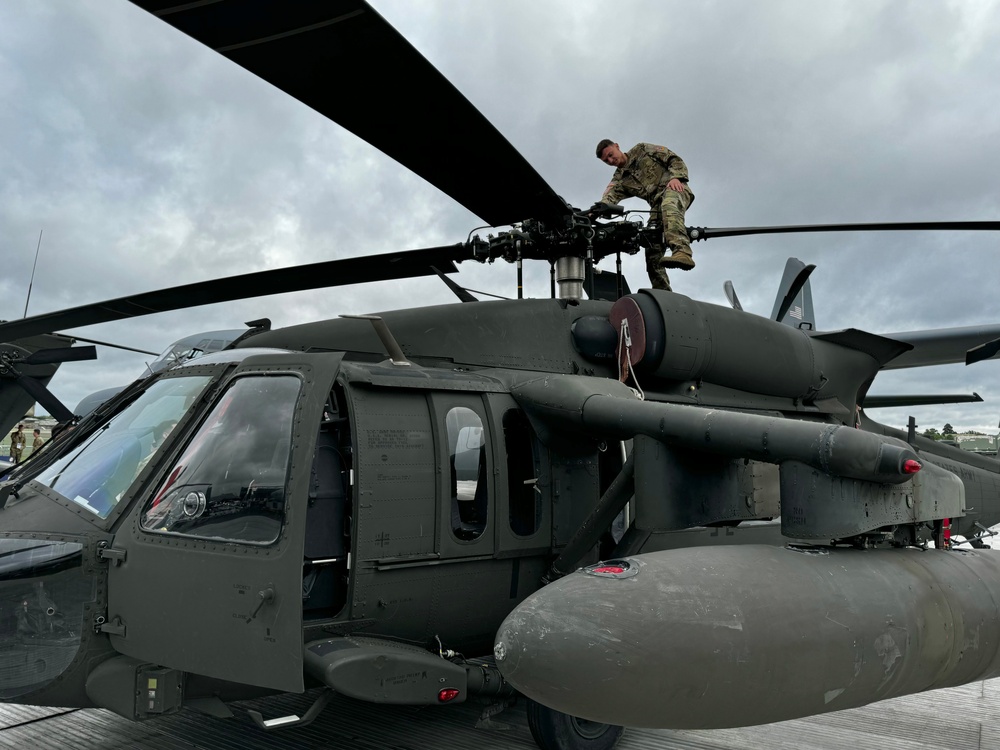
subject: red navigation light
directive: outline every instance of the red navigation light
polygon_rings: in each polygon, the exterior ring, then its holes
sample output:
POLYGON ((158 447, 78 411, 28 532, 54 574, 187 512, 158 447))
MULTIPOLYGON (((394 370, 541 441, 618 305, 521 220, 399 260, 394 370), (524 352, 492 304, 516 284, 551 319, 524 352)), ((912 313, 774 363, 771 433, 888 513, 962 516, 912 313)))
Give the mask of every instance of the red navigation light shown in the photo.
POLYGON ((922 464, 918 461, 911 459, 904 461, 903 468, 904 473, 909 474, 914 474, 918 472, 922 469, 922 464))
POLYGON ((585 574, 599 577, 617 579, 633 577, 639 573, 639 562, 631 562, 626 559, 613 559, 596 563, 590 567, 580 569, 585 574))
POLYGON ((444 703, 448 702, 459 696, 461 690, 453 688, 444 688, 439 691, 438 696, 439 702, 444 703))

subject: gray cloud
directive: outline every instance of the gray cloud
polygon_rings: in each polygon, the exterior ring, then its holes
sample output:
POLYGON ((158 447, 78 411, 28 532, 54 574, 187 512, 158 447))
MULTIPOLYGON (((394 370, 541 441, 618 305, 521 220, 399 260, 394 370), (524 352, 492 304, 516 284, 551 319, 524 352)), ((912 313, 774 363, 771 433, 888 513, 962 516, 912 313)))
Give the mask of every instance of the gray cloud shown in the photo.
MULTIPOLYGON (((477 105, 568 202, 585 207, 599 196, 611 172, 592 156, 598 138, 663 143, 686 158, 697 199, 688 216, 690 224, 716 226, 837 222, 999 218, 997 135, 1000 131, 1000 8, 996 2, 922 3, 831 1, 805 9, 794 0, 630 1, 614 4, 585 0, 483 2, 375 0, 373 5, 477 105)), ((455 202, 348 133, 123 0, 0 4, 0 232, 5 270, 0 276, 0 318, 21 316, 39 229, 45 234, 30 308, 34 313, 201 279, 319 260, 461 241, 480 222, 455 202)), ((722 281, 733 279, 745 307, 766 316, 788 255, 818 265, 812 288, 821 327, 891 331, 997 322, 1000 310, 993 284, 1000 267, 995 234, 856 234, 717 239, 696 245, 697 270, 674 275, 679 292, 723 305, 722 281)), ((450 295, 437 280, 423 279, 268 298, 95 327, 79 333, 155 350, 193 331, 232 327, 266 314, 279 326, 351 312, 450 302, 450 295)), ((992 429, 996 421, 995 362, 880 375, 872 392, 979 390, 989 404, 919 410, 918 421, 992 429)), ((100 362, 62 367, 53 385, 71 405, 87 392, 142 372, 143 356, 102 351, 100 362)), ((466 263, 460 276, 467 286, 513 294, 514 270, 505 266, 473 267, 466 263)), ((547 268, 528 268, 528 292, 537 297, 548 293, 547 268)), ((626 271, 634 288, 645 283, 641 259, 627 258, 626 271)), ((895 410, 874 415, 900 426, 907 416, 895 410)), ((434 147, 448 158, 448 132, 434 147)))

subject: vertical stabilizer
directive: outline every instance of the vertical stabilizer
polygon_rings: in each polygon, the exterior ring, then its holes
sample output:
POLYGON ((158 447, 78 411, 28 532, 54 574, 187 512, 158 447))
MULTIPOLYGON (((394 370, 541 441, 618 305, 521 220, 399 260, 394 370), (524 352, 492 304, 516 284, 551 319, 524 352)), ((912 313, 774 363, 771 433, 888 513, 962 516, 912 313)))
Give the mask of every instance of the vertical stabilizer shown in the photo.
POLYGON ((797 258, 789 257, 786 263, 771 315, 772 319, 795 328, 810 330, 816 330, 816 324, 810 285, 808 279, 815 266, 805 264, 797 258))

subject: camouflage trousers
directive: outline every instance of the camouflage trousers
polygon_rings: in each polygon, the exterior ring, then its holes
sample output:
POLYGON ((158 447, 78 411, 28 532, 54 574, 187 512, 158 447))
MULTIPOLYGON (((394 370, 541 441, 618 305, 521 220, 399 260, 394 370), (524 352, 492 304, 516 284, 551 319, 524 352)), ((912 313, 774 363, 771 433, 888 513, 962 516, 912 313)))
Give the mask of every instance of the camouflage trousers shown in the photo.
POLYGON ((691 254, 690 243, 685 226, 685 211, 693 203, 694 195, 686 185, 683 193, 664 188, 651 204, 650 223, 658 222, 663 229, 663 245, 646 248, 646 269, 653 289, 671 290, 669 279, 661 263, 667 248, 684 249, 691 254))
POLYGON ((652 289, 659 289, 668 291, 672 291, 667 273, 661 264, 664 253, 662 246, 658 244, 655 246, 647 247, 645 251, 646 259, 646 268, 652 289))

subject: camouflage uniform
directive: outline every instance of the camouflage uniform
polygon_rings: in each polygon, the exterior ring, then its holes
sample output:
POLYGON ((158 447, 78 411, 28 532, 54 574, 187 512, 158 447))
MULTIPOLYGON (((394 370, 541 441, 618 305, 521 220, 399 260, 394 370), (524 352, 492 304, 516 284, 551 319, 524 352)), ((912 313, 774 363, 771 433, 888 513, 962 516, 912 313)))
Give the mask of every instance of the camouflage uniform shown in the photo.
POLYGON ((13 460, 13 464, 19 464, 22 459, 23 450, 25 445, 25 436, 23 431, 19 429, 11 433, 11 437, 10 456, 13 460))
POLYGON ((690 243, 685 226, 685 212, 694 200, 694 196, 688 185, 688 174, 686 165, 680 157, 664 147, 647 143, 639 143, 625 153, 628 158, 625 165, 617 168, 601 199, 605 203, 619 203, 626 197, 639 197, 651 206, 651 220, 658 218, 662 221, 664 248, 650 247, 646 252, 646 269, 653 287, 670 290, 668 277, 661 264, 665 248, 669 247, 686 255, 691 255, 690 243), (675 178, 684 183, 684 192, 677 192, 666 187, 667 183, 675 178))

